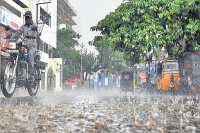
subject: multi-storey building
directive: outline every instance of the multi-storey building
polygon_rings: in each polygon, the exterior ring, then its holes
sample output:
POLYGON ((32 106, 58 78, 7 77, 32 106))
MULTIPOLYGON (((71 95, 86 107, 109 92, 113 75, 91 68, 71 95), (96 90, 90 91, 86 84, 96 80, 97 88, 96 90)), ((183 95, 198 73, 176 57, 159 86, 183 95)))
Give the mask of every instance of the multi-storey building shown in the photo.
MULTIPOLYGON (((53 90, 60 91, 62 86, 61 81, 62 76, 60 69, 62 65, 62 59, 58 58, 54 59, 53 57, 52 59, 52 52, 53 48, 56 48, 56 42, 57 20, 57 1, 61 1, 59 0, 7 0, 1 0, 0 3, 0 26, 10 25, 12 29, 16 30, 17 29, 24 23, 23 14, 28 10, 32 11, 34 21, 39 20, 38 27, 39 32, 42 31, 42 33, 38 42, 41 56, 42 68, 42 78, 40 86, 41 91, 42 90, 53 90), (40 24, 44 22, 44 25, 40 24)), ((2 31, 0 28, 0 34, 2 37, 2 31)))
POLYGON ((41 90, 48 90, 61 91, 62 89, 62 74, 60 70, 61 70, 62 64, 62 59, 60 58, 54 58, 53 59, 52 54, 54 48, 55 50, 57 41, 56 42, 57 24, 57 1, 60 1, 58 0, 29 0, 30 2, 30 9, 35 15, 36 20, 38 20, 38 28, 39 34, 41 31, 41 34, 40 39, 38 43, 39 45, 39 49, 41 52, 42 69, 42 71, 41 90))
MULTIPOLYGON (((69 0, 58 0, 57 3, 57 29, 68 28, 72 29, 72 26, 77 24, 75 22, 73 19, 74 16, 77 16, 77 14, 73 7, 71 5, 68 1, 69 0)), ((61 68, 62 70, 62 67, 61 68)))
POLYGON ((63 28, 71 28, 72 30, 72 26, 77 24, 75 22, 73 19, 74 16, 77 16, 77 14, 73 7, 72 6, 68 1, 69 0, 58 0, 57 3, 57 25, 58 29, 63 28))

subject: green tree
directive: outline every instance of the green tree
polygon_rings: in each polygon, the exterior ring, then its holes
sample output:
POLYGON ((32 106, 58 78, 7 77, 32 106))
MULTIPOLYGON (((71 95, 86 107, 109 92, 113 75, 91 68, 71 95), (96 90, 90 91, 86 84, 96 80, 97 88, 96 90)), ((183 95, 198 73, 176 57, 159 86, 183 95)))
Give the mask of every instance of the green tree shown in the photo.
POLYGON ((103 69, 104 70, 111 74, 118 74, 123 70, 128 69, 130 66, 131 65, 129 61, 124 60, 124 58, 122 52, 118 51, 114 51, 110 46, 106 45, 101 41, 97 41, 93 40, 95 41, 90 41, 89 44, 90 45, 94 46, 98 52, 97 58, 96 62, 94 66, 94 70, 95 72, 103 69))
POLYGON ((63 62, 63 79, 64 81, 71 77, 72 76, 76 75, 79 76, 80 70, 80 53, 75 48, 76 45, 77 47, 79 43, 78 42, 76 39, 77 35, 77 33, 71 29, 62 28, 64 29, 59 29, 57 32, 57 47, 53 52, 53 57, 56 58, 62 58, 63 62))
POLYGON ((81 56, 82 56, 82 65, 83 69, 82 67, 83 71, 81 72, 85 73, 85 76, 83 80, 86 80, 88 76, 88 74, 91 74, 93 70, 93 67, 97 59, 94 53, 93 52, 89 52, 89 54, 85 48, 84 50, 81 56))
POLYGON ((79 44, 77 40, 74 38, 77 38, 79 35, 80 37, 80 35, 76 33, 76 32, 71 29, 67 28, 64 28, 57 31, 57 41, 60 41, 58 42, 63 44, 68 48, 76 48, 74 47, 79 45, 79 44))
POLYGON ((175 55, 181 51, 182 47, 183 49, 182 51, 190 51, 192 52, 200 49, 200 14, 200 0, 139 0, 141 1, 134 0, 130 0, 125 3, 121 4, 116 10, 108 15, 102 20, 98 22, 97 26, 90 27, 92 31, 100 31, 102 35, 94 39, 97 41, 101 41, 110 46, 115 50, 118 50, 123 52, 127 59, 132 60, 133 64, 139 63, 139 61, 147 59, 145 54, 151 50, 153 50, 154 55, 158 56, 158 49, 166 45, 167 52, 171 55, 175 55), (184 48, 182 42, 186 42, 187 46, 184 48))
POLYGON ((70 49, 72 50, 68 51, 68 56, 65 58, 63 58, 64 62, 63 69, 63 80, 66 80, 73 76, 75 76, 79 77, 80 73, 80 55, 79 51, 75 49, 70 49))
POLYGON ((118 51, 113 51, 112 54, 110 63, 107 70, 108 70, 108 73, 113 74, 120 74, 121 71, 126 70, 133 68, 133 66, 129 60, 125 60, 125 58, 123 56, 122 52, 118 51))

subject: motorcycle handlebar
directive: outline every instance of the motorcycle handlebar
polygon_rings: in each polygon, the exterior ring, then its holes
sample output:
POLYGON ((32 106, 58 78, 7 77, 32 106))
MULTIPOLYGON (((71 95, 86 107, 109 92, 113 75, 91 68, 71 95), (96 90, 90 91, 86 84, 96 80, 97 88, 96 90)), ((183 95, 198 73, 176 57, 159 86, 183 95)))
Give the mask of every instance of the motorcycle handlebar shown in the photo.
POLYGON ((36 39, 36 37, 26 36, 23 38, 28 39, 36 39))

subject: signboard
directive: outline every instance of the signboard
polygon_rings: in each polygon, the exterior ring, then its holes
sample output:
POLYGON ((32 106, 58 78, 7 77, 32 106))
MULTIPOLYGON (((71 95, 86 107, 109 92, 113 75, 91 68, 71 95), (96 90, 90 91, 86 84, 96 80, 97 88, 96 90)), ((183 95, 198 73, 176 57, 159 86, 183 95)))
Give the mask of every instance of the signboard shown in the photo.
POLYGON ((139 82, 139 84, 146 83, 147 77, 146 72, 144 71, 140 71, 142 72, 138 72, 139 82))
POLYGON ((66 81, 67 86, 68 85, 72 85, 77 86, 78 81, 78 77, 76 76, 74 76, 72 77, 66 81))
POLYGON ((105 84, 107 87, 108 83, 108 78, 105 78, 105 84))
POLYGON ((153 61, 149 63, 148 68, 148 72, 151 73, 156 72, 156 61, 154 59, 153 61))
POLYGON ((16 30, 19 29, 22 24, 22 19, 16 15, 14 14, 10 11, 5 8, 6 7, 0 6, 0 23, 4 25, 9 25, 12 29, 16 30))

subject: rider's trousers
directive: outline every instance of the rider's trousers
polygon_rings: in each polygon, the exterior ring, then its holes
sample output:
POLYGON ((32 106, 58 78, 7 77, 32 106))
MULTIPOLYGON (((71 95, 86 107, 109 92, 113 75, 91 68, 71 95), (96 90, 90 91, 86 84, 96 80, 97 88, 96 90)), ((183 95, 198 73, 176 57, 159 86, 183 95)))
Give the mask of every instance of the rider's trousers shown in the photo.
POLYGON ((31 72, 33 72, 34 64, 34 58, 37 52, 37 48, 35 47, 29 49, 29 55, 28 53, 29 57, 29 63, 28 63, 30 67, 29 68, 29 72, 33 73, 31 72))
POLYGON ((37 50, 36 45, 37 47, 36 43, 37 44, 35 39, 29 39, 31 40, 27 40, 24 42, 27 46, 29 50, 28 56, 29 58, 28 65, 29 65, 28 69, 29 67, 29 73, 32 74, 34 66, 34 58, 37 52, 37 50))

